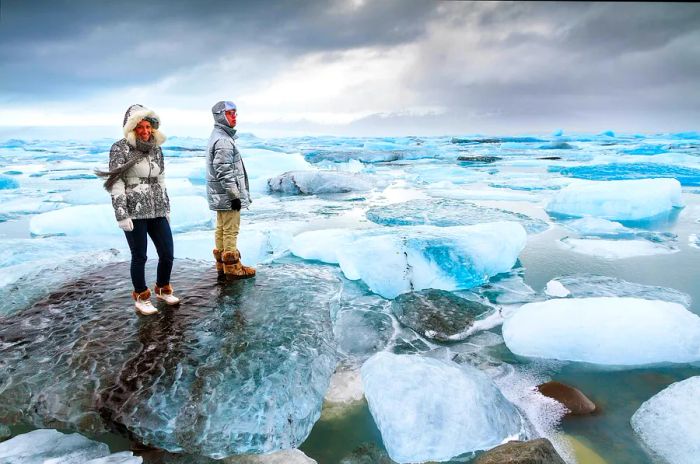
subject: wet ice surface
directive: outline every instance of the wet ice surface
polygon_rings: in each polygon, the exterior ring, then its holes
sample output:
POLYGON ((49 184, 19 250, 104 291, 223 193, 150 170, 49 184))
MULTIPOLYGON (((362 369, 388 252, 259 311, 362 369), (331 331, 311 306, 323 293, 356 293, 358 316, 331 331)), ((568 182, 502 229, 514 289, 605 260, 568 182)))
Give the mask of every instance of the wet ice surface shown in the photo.
MULTIPOLYGON (((239 245, 245 263, 263 266, 254 291, 268 294, 262 301, 242 304, 239 312, 202 310, 217 298, 235 299, 234 295, 199 279, 210 270, 214 215, 207 210, 204 189, 204 139, 171 137, 165 147, 167 190, 171 199, 176 261, 186 275, 174 275, 180 288, 190 289, 182 320, 164 314, 152 320, 137 320, 131 309, 126 264, 117 264, 122 276, 102 291, 115 307, 101 305, 70 290, 52 310, 41 299, 71 287, 102 267, 129 260, 123 234, 116 226, 108 197, 92 169, 105 166, 111 141, 0 141, 0 291, 0 316, 31 332, 57 350, 56 337, 79 342, 58 356, 36 355, 37 364, 1 359, 17 374, 42 386, 37 390, 0 382, 0 395, 15 395, 0 416, 0 425, 18 420, 18 411, 31 411, 28 422, 56 427, 73 422, 75 430, 108 428, 120 435, 175 450, 183 442, 192 454, 143 453, 145 463, 212 463, 205 448, 216 441, 213 429, 197 415, 241 416, 238 404, 226 403, 221 387, 234 368, 248 376, 242 389, 268 378, 269 396, 294 402, 285 412, 303 415, 281 427, 283 412, 259 405, 247 412, 274 418, 259 440, 291 441, 320 463, 339 462, 367 439, 386 452, 372 421, 337 408, 314 425, 332 368, 329 360, 339 359, 337 381, 329 398, 353 397, 356 411, 361 388, 347 378, 358 378, 361 364, 379 352, 404 354, 473 366, 487 375, 526 421, 527 436, 548 436, 569 463, 575 460, 559 429, 587 438, 593 449, 610 462, 652 462, 629 427, 629 418, 613 407, 587 425, 557 424, 563 413, 532 392, 533 386, 572 371, 580 373, 594 396, 608 404, 631 402, 603 376, 575 363, 517 357, 504 345, 500 324, 527 303, 600 297, 633 298, 676 303, 697 314, 696 270, 700 265, 698 247, 700 136, 696 133, 624 136, 619 134, 577 135, 559 132, 551 136, 497 137, 493 136, 374 138, 312 137, 265 140, 245 133, 238 139, 250 179, 253 203, 244 213, 239 245), (243 328, 237 315, 267 301, 312 296, 317 302, 296 315, 324 334, 314 341, 321 365, 306 365, 315 386, 298 404, 277 374, 242 367, 256 353, 279 354, 274 336, 242 347, 233 337, 243 328), (438 307, 411 303, 400 317, 392 309, 392 300, 422 289, 439 288, 454 297, 438 307), (122 413, 108 407, 94 411, 89 389, 106 405, 133 390, 133 402, 142 401, 153 386, 153 400, 145 402, 144 422, 129 421, 131 402, 122 413), (465 248, 471 241, 468 227, 494 221, 513 221, 528 234, 494 227, 470 245, 485 251, 477 258, 465 248), (74 391, 65 392, 48 381, 54 377, 66 382, 73 367, 89 372, 74 391), (491 311, 467 316, 457 297, 486 306, 491 311), (600 181, 594 193, 566 193, 571 186, 600 181), (616 180, 652 180, 637 188, 614 188, 616 180), (649 185, 669 185, 669 177, 679 180, 681 189, 640 188, 649 185), (142 332, 154 339, 151 351, 139 348, 142 332), (278 179, 282 192, 270 192, 270 180, 278 179), (548 204, 569 206, 566 212, 549 211, 548 204), (222 327, 233 328, 231 338, 218 333, 222 327), (52 333, 46 326, 63 320, 52 333), (517 251, 501 253, 515 243, 517 251), (129 369, 134 362, 146 369, 129 369), (177 403, 189 394, 192 401, 177 403)), ((666 385, 641 388, 658 369, 634 369, 628 375, 634 385, 624 391, 640 404, 666 385)), ((602 335, 614 320, 607 313, 591 321, 602 335)), ((18 349, 16 340, 0 337, 2 350, 18 349)), ((248 295, 247 284, 234 284, 230 291, 248 295)), ((306 330, 297 329, 302 342, 309 342, 306 330)), ((155 250, 149 249, 149 270, 156 258, 155 250)), ((230 451, 242 441, 226 440, 230 451)), ((698 376, 700 370, 691 365, 686 371, 698 376)), ((440 387, 430 385, 428 397, 440 387)))
POLYGON ((2 368, 0 384, 7 386, 0 392, 0 416, 12 422, 27 422, 38 427, 57 426, 91 433, 105 429, 124 430, 140 442, 167 449, 217 457, 249 452, 258 453, 298 446, 306 437, 320 414, 321 403, 336 362, 330 318, 329 298, 340 289, 336 271, 323 267, 281 265, 259 269, 258 280, 239 281, 224 285, 218 282, 214 271, 200 264, 181 262, 176 267, 173 285, 184 298, 179 308, 165 309, 155 317, 135 318, 129 296, 123 291, 128 281, 128 265, 113 265, 88 274, 14 315, 3 317, 0 331, 2 368), (299 290, 288 294, 288 287, 299 290))

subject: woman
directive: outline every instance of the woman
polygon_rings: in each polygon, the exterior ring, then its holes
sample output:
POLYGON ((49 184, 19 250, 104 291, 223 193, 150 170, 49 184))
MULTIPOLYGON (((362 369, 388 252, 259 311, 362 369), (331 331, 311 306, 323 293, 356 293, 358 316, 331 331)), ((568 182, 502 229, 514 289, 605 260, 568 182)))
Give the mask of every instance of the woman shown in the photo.
POLYGON ((134 289, 132 296, 135 302, 135 311, 147 316, 159 311, 150 302, 151 293, 145 282, 145 265, 147 258, 147 236, 151 237, 159 256, 155 290, 156 299, 173 306, 181 301, 174 295, 170 282, 174 251, 169 219, 170 207, 163 176, 164 166, 163 154, 160 145, 167 139, 158 129, 161 121, 153 111, 136 103, 127 109, 123 122, 124 138, 113 144, 110 152, 109 171, 96 173, 107 178, 103 186, 110 193, 118 225, 124 231, 131 253, 131 277, 134 289))

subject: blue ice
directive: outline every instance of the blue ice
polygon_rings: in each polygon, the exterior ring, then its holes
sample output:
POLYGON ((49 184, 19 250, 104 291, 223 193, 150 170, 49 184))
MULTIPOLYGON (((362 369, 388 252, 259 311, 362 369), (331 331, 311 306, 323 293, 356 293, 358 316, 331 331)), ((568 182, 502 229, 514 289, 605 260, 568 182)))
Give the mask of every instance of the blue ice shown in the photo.
POLYGON ((290 250, 301 258, 339 264, 345 276, 351 280, 362 279, 373 292, 390 299, 407 292, 431 288, 450 290, 471 288, 487 282, 490 277, 509 270, 513 267, 526 242, 526 231, 519 223, 502 221, 465 226, 439 227, 425 225, 406 227, 381 228, 358 231, 339 229, 319 230, 301 233, 294 238, 290 250))
POLYGON ((675 178, 684 186, 700 186, 700 169, 663 164, 649 163, 612 163, 610 164, 604 164, 588 166, 560 167, 550 167, 549 172, 559 172, 561 175, 591 180, 615 180, 642 179, 668 177, 675 178))
POLYGON ((0 190, 13 189, 19 188, 19 182, 15 179, 12 178, 5 175, 0 174, 0 190))

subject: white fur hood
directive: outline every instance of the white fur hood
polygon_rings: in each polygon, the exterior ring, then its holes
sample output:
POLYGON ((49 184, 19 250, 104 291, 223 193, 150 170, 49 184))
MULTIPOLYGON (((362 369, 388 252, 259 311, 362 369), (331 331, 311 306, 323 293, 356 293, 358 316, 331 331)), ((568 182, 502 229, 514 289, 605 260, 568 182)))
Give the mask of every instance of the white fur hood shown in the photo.
POLYGON ((160 119, 156 113, 142 105, 138 104, 134 104, 129 107, 125 114, 123 122, 123 132, 128 144, 134 147, 136 146, 136 137, 134 130, 137 124, 144 119, 148 119, 151 123, 153 127, 153 137, 156 145, 160 146, 165 142, 166 137, 163 133, 159 131, 160 119))

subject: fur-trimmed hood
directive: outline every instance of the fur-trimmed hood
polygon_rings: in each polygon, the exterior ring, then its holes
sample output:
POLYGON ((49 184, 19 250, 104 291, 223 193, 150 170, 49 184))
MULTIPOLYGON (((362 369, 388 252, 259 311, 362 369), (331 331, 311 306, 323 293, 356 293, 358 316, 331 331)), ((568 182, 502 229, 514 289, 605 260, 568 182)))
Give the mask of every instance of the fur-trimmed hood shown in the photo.
POLYGON ((146 118, 150 122, 153 128, 152 132, 154 141, 157 146, 161 145, 165 142, 166 137, 163 133, 159 131, 160 119, 156 113, 142 105, 138 104, 134 104, 129 107, 125 114, 123 122, 123 132, 127 141, 132 147, 136 147, 136 137, 134 130, 138 123, 146 118))

